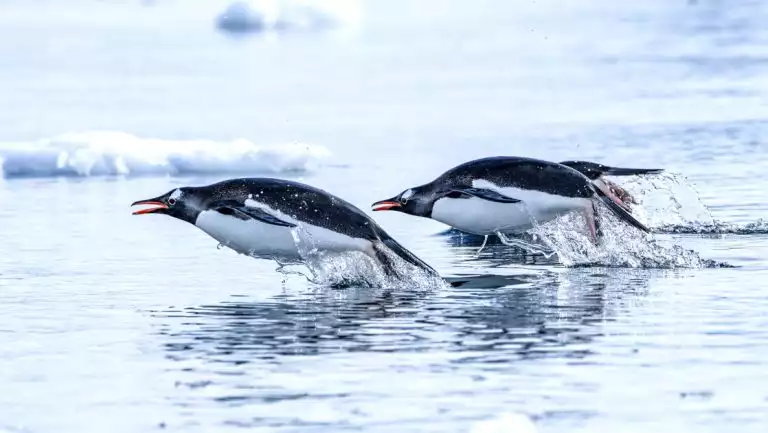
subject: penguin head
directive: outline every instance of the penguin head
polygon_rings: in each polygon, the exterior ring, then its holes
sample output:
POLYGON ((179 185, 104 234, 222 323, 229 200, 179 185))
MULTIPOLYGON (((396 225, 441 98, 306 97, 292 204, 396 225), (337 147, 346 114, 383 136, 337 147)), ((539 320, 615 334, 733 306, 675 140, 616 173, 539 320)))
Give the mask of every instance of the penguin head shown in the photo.
POLYGON ((162 214, 171 216, 194 224, 197 217, 201 211, 201 201, 195 194, 192 188, 183 187, 174 189, 163 195, 153 198, 134 202, 131 206, 142 205, 152 206, 132 212, 133 215, 154 214, 162 214))
POLYGON ((430 218, 435 197, 430 193, 430 189, 426 186, 420 186, 407 189, 396 196, 392 198, 375 202, 372 205, 372 211, 397 211, 416 216, 430 218))

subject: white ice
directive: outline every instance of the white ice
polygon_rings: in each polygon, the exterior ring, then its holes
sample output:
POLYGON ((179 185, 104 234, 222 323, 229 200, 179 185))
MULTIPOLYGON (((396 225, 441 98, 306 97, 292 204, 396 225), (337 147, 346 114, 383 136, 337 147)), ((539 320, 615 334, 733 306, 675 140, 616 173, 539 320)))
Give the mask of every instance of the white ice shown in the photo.
POLYGON ((35 177, 157 174, 174 175, 205 174, 238 174, 257 175, 312 171, 319 168, 319 162, 331 154, 325 147, 298 143, 259 145, 245 139, 229 141, 195 140, 169 140, 138 137, 125 132, 105 131, 90 131, 65 134, 32 142, 0 143, 0 174, 4 177, 35 177))

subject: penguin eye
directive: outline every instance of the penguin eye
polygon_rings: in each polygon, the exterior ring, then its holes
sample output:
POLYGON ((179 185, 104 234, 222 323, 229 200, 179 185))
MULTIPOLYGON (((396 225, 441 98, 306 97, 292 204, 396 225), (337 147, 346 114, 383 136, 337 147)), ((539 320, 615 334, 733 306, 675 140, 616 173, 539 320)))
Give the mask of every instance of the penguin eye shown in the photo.
POLYGON ((408 200, 412 195, 413 197, 413 190, 411 189, 407 189, 409 190, 403 191, 400 195, 400 197, 399 202, 403 205, 407 204, 408 200))
POLYGON ((167 200, 168 204, 172 206, 176 204, 176 199, 172 198, 170 198, 167 200))

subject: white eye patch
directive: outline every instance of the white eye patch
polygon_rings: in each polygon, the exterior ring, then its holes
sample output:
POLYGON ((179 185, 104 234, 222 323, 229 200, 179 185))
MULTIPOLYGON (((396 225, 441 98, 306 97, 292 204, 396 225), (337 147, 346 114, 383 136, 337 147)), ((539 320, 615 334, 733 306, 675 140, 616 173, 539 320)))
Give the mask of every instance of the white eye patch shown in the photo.
POLYGON ((179 189, 177 189, 173 191, 173 192, 169 197, 169 199, 178 200, 183 194, 183 192, 179 189))
POLYGON ((406 200, 407 200, 413 196, 414 194, 413 190, 412 189, 408 189, 401 194, 401 199, 406 200))

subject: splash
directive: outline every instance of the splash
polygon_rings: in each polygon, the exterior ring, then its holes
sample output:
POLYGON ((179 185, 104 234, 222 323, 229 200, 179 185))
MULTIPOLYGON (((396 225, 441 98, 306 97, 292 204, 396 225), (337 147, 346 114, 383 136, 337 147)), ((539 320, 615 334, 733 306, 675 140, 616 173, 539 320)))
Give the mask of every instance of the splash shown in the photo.
MULTIPOLYGON (((507 246, 519 248, 528 252, 541 254, 548 259, 552 257, 556 252, 550 248, 542 247, 536 244, 537 237, 535 235, 532 242, 527 242, 521 239, 512 237, 497 231, 496 235, 499 239, 501 243, 507 246)), ((484 246, 487 240, 487 237, 483 245, 484 246)))
POLYGON ((421 270, 407 264, 393 254, 388 256, 396 263, 395 268, 399 277, 389 276, 384 272, 379 264, 368 256, 360 252, 353 252, 333 253, 326 251, 321 251, 306 259, 301 265, 286 265, 280 264, 276 270, 286 276, 293 275, 301 276, 311 283, 319 286, 339 288, 356 287, 394 289, 401 288, 405 285, 422 290, 429 290, 447 287, 448 283, 440 277, 433 276, 421 270))
POLYGON ((768 222, 762 219, 744 224, 738 224, 716 220, 701 199, 695 188, 684 176, 674 173, 663 173, 656 175, 614 178, 610 180, 620 184, 632 194, 637 203, 632 206, 632 213, 645 223, 652 229, 654 233, 712 235, 731 234, 748 235, 753 234, 768 234, 768 222))
POLYGON ((611 178, 612 181, 618 183, 632 194, 636 202, 632 207, 632 214, 652 228, 666 226, 682 226, 699 223, 708 224, 714 224, 714 219, 709 210, 701 200, 693 185, 683 176, 679 174, 666 172, 654 175, 611 178))
POLYGON ((222 142, 207 140, 167 140, 138 137, 124 132, 106 131, 91 131, 65 134, 33 142, 19 143, 0 143, 0 174, 7 178, 18 177, 78 177, 116 175, 168 175, 256 173, 276 173, 305 172, 317 169, 321 160, 331 154, 326 148, 296 143, 273 145, 259 145, 244 139, 222 142))
POLYGON ((446 281, 439 277, 430 274, 424 270, 410 265, 388 249, 383 251, 394 265, 397 276, 391 276, 386 274, 378 262, 364 253, 357 251, 336 252, 318 249, 313 235, 300 224, 291 230, 295 245, 303 262, 299 264, 288 264, 278 263, 277 271, 287 276, 292 275, 298 275, 304 277, 311 283, 322 286, 345 287, 398 288, 405 284, 427 290, 447 287, 446 281), (309 275, 302 271, 307 270, 309 275))
MULTIPOLYGON (((534 228, 525 233, 515 235, 503 234, 494 244, 511 248, 511 258, 543 257, 545 265, 560 264, 567 267, 618 267, 664 269, 732 267, 726 263, 701 258, 695 251, 686 249, 669 239, 665 241, 640 231, 620 220, 611 212, 601 206, 598 211, 602 234, 598 244, 594 243, 587 229, 587 223, 583 214, 571 213, 541 224, 534 224, 534 228), (548 260, 556 257, 556 261, 548 260)), ((460 240, 461 245, 478 247, 484 244, 483 237, 448 232, 452 240, 460 240)), ((498 256, 498 251, 494 250, 492 256, 498 256)))
POLYGON ((591 239, 587 231, 585 218, 581 215, 573 213, 535 227, 531 232, 538 237, 545 246, 556 253, 563 266, 574 267, 595 266, 604 267, 653 268, 667 269, 725 267, 730 265, 701 258, 696 252, 675 244, 667 244, 622 222, 615 216, 601 207, 599 211, 602 235, 597 246, 591 239))

